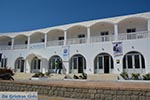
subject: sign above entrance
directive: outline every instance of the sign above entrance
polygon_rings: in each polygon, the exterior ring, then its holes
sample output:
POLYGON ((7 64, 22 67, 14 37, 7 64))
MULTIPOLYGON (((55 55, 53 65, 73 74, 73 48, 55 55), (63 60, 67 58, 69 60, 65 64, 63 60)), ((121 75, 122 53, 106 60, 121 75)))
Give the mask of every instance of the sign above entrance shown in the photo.
POLYGON ((113 52, 114 56, 118 56, 123 54, 123 49, 122 42, 113 42, 113 52))

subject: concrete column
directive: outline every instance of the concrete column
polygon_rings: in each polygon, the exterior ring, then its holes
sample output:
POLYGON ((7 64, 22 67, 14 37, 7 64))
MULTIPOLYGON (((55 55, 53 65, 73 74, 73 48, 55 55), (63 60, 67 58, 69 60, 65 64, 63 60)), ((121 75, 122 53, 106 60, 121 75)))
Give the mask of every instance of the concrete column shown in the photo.
POLYGON ((113 64, 114 62, 114 72, 115 74, 119 74, 123 72, 123 61, 122 63, 123 57, 121 56, 117 56, 113 58, 114 60, 113 64), (118 60, 119 60, 119 63, 115 62, 118 60))
POLYGON ((27 46, 29 50, 30 48, 30 36, 28 36, 28 43, 27 46))
POLYGON ((88 26, 87 31, 87 43, 90 43, 90 28, 88 26))
POLYGON ((48 72, 49 68, 48 65, 49 67, 48 62, 48 60, 46 58, 42 58, 41 61, 41 72, 44 73, 48 72))
POLYGON ((84 73, 90 74, 94 74, 94 70, 95 70, 93 65, 94 65, 93 59, 90 57, 88 59, 87 57, 86 64, 86 72, 84 73), (91 61, 93 62, 90 62, 91 61), (93 67, 92 68, 92 66, 93 66, 93 67))
POLYGON ((114 26, 114 38, 116 42, 118 39, 118 25, 117 22, 114 26))
POLYGON ((147 26, 149 27, 147 28, 150 33, 150 19, 148 19, 148 25, 147 26))
POLYGON ((67 31, 65 29, 64 34, 64 45, 67 45, 67 31))
POLYGON ((14 45, 14 38, 12 38, 11 43, 11 49, 13 49, 14 45))
POLYGON ((44 38, 45 45, 45 49, 47 46, 47 34, 45 34, 45 40, 44 38))
POLYGON ((69 74, 69 61, 63 61, 63 74, 69 74))
POLYGON ((26 59, 25 62, 25 73, 30 73, 31 69, 29 62, 30 61, 26 59))

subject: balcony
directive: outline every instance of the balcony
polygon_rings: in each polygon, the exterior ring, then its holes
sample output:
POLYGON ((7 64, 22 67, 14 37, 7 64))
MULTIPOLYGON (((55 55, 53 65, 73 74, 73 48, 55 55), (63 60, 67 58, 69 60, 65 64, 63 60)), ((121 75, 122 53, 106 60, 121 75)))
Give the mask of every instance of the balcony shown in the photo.
POLYGON ((105 35, 107 36, 92 36, 90 39, 91 44, 92 43, 97 42, 102 42, 113 41, 114 40, 114 36, 110 35, 105 35))
POLYGON ((68 45, 73 44, 80 44, 87 43, 87 38, 71 38, 73 39, 68 39, 67 42, 68 45))
POLYGON ((27 47, 27 45, 25 44, 17 44, 15 45, 14 45, 13 49, 26 49, 27 47))
POLYGON ((141 31, 141 32, 127 33, 119 33, 118 38, 118 40, 126 40, 139 39, 148 38, 149 36, 149 32, 147 31, 141 31))
POLYGON ((34 43, 30 44, 30 49, 39 49, 44 48, 44 43, 34 43))
POLYGON ((11 48, 11 46, 5 45, 0 45, 0 50, 10 50, 11 48))
POLYGON ((48 41, 47 44, 48 48, 50 46, 59 46, 64 45, 64 40, 56 40, 52 41, 48 41))
MULTIPOLYGON (((126 33, 119 33, 117 37, 117 40, 127 40, 140 39, 149 38, 150 36, 150 32, 148 31, 140 31, 142 32, 126 33)), ((103 36, 91 36, 89 40, 89 43, 104 42, 113 41, 115 40, 115 36, 113 35, 105 35, 103 36)), ((66 44, 68 45, 79 44, 84 44, 88 42, 87 40, 87 36, 85 39, 85 37, 83 38, 71 38, 66 40, 66 44)), ((50 40, 52 41, 47 41, 46 47, 47 45, 47 47, 54 46, 60 46, 64 45, 64 40, 50 40)), ((41 43, 32 43, 29 45, 29 49, 41 49, 45 47, 45 43, 43 42, 39 42, 41 43)), ((27 44, 14 44, 13 48, 14 50, 17 49, 27 49, 27 44)), ((13 49, 11 47, 11 45, 5 44, 6 45, 2 44, 0 46, 0 50, 9 50, 13 49)))

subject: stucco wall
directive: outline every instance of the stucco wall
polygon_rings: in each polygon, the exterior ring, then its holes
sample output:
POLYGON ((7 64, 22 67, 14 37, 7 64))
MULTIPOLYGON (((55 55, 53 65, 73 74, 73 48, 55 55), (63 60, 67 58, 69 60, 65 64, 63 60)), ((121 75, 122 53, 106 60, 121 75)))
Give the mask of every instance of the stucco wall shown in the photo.
MULTIPOLYGON (((85 57, 86 61, 86 68, 87 66, 86 72, 90 74, 90 73, 94 73, 94 60, 97 55, 101 53, 107 53, 112 56, 114 63, 114 72, 112 73, 120 73, 124 70, 122 69, 123 65, 122 64, 124 55, 129 52, 134 51, 136 51, 140 53, 144 56, 146 69, 146 72, 150 72, 150 67, 149 69, 150 64, 149 59, 150 59, 149 52, 150 48, 149 45, 150 39, 141 39, 137 40, 132 40, 122 41, 123 49, 123 55, 118 56, 114 56, 113 51, 113 42, 102 42, 96 43, 84 44, 70 45, 69 48, 69 53, 68 57, 71 58, 73 55, 80 54, 85 57), (118 58, 120 61, 119 65, 118 63, 117 65, 116 61, 118 58), (119 69, 120 71, 117 70, 119 69)), ((63 46, 53 46, 55 47, 51 47, 39 49, 31 49, 13 50, 8 50, 2 51, 0 52, 4 54, 2 55, 8 58, 8 62, 7 66, 12 68, 13 69, 14 69, 14 65, 17 58, 20 57, 24 57, 25 61, 26 60, 28 59, 26 58, 32 54, 36 55, 45 59, 48 61, 52 56, 57 55, 64 59, 63 56, 63 46)), ((66 64, 65 66, 69 71, 69 62, 64 62, 66 64)), ((25 67, 28 68, 30 68, 30 66, 25 67)), ((69 61, 69 59, 67 60, 69 61)))

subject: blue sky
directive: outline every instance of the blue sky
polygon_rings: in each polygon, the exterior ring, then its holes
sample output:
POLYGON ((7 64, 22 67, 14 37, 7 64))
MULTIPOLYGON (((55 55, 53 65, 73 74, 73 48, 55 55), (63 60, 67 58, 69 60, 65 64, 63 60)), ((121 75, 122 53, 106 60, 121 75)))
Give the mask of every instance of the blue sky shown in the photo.
POLYGON ((145 12, 149 12, 150 10, 150 0, 0 0, 0 33, 9 32, 29 31, 34 29, 45 28, 53 26, 61 25, 65 24, 78 22, 90 20, 105 18, 110 17, 125 15, 139 13, 145 12))

